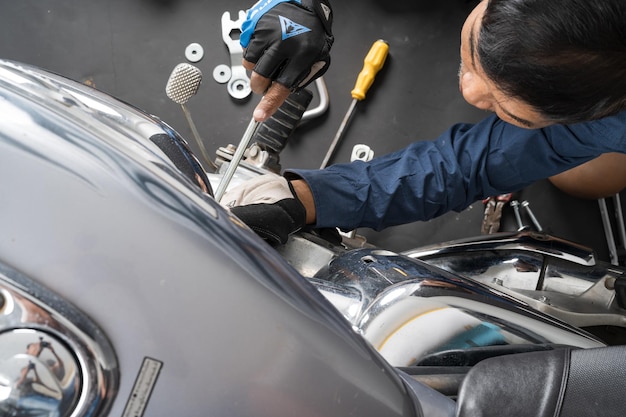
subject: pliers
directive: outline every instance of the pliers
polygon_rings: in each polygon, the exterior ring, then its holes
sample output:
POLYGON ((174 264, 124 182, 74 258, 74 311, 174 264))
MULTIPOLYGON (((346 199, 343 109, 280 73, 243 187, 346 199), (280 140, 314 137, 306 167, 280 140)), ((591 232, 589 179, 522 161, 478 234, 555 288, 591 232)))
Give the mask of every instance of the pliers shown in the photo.
POLYGON ((492 234, 498 232, 500 228, 500 223, 502 214, 502 210, 506 203, 508 203, 512 198, 512 193, 497 195, 484 199, 483 202, 485 205, 483 220, 481 228, 481 234, 492 234))

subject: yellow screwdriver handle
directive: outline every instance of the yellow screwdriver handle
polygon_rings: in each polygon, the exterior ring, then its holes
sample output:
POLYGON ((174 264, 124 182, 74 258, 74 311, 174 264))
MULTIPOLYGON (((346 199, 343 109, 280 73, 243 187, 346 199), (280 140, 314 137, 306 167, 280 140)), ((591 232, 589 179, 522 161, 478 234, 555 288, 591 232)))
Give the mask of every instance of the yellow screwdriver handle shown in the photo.
POLYGON ((388 54, 389 46, 385 40, 377 40, 370 49, 364 60, 364 66, 359 74, 354 89, 350 92, 353 98, 360 101, 364 99, 368 90, 371 86, 377 73, 381 70, 388 54))

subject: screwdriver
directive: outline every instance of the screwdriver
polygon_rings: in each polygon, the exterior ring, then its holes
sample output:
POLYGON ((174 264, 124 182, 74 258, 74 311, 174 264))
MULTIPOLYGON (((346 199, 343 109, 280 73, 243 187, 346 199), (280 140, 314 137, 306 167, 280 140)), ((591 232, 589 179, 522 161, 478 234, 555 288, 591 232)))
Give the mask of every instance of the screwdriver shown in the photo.
POLYGON ((383 40, 376 40, 370 49, 364 60, 364 65, 358 76, 354 87, 351 93, 353 99, 349 108, 330 146, 320 167, 321 170, 326 167, 332 156, 354 112, 357 102, 362 101, 365 97, 367 92, 373 83, 375 76, 382 68, 388 54, 389 46, 387 42, 383 40))

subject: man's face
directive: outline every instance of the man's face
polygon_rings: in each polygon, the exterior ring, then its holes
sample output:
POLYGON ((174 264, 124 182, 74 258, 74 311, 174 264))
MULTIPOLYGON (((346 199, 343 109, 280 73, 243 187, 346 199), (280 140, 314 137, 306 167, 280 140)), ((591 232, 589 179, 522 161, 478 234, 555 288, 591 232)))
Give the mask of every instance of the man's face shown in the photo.
POLYGON ((461 63, 459 71, 459 88, 465 100, 470 104, 480 109, 495 112, 500 119, 514 125, 525 128, 539 128, 552 124, 530 105, 518 99, 505 95, 486 75, 481 67, 476 49, 481 23, 488 1, 482 0, 465 20, 461 33, 461 63))

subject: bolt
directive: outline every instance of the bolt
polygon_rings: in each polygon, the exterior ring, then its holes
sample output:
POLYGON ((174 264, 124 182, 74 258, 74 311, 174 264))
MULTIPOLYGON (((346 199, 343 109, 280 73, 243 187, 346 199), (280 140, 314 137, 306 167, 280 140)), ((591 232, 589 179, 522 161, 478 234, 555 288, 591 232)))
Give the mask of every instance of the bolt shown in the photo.
POLYGON ((609 290, 614 290, 615 288, 616 277, 607 277, 605 280, 604 285, 605 283, 605 288, 609 290))
POLYGON ((531 220, 538 232, 542 232, 544 230, 543 229, 532 211, 529 206, 529 202, 527 201, 523 201, 520 205, 526 209, 531 220))
POLYGON ((248 148, 248 154, 247 156, 251 158, 255 158, 259 155, 260 151, 260 149, 256 143, 254 144, 248 148))
POLYGON ((515 217, 518 225, 518 231, 522 231, 528 229, 528 226, 525 226, 522 222, 519 208, 520 204, 517 200, 512 200, 509 205, 513 208, 515 217))

